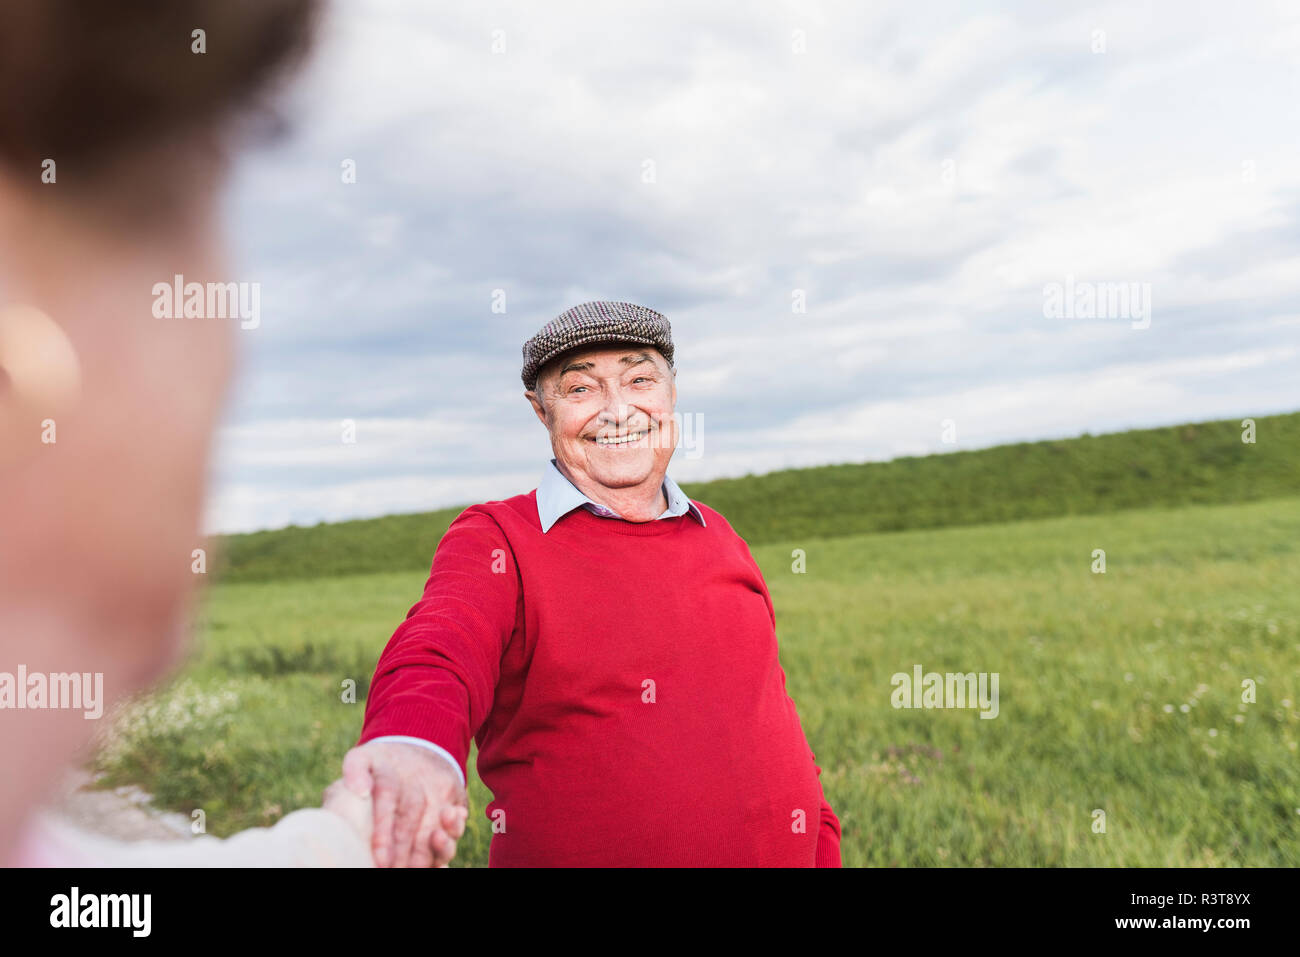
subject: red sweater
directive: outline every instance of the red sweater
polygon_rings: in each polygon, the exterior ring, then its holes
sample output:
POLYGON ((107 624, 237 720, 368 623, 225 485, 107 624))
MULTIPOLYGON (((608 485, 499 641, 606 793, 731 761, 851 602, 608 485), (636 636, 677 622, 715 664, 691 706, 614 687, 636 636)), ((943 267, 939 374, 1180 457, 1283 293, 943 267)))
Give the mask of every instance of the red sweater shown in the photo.
POLYGON ((707 528, 688 515, 640 523, 600 517, 578 507, 543 534, 532 492, 470 507, 458 516, 438 545, 422 599, 414 605, 378 659, 359 743, 384 735, 415 735, 448 750, 465 770, 472 735, 479 745, 477 772, 494 796, 485 812, 493 827, 489 866, 840 866, 840 824, 820 788, 820 769, 805 738, 778 659, 774 609, 763 578, 746 544, 719 513, 699 503, 707 528))

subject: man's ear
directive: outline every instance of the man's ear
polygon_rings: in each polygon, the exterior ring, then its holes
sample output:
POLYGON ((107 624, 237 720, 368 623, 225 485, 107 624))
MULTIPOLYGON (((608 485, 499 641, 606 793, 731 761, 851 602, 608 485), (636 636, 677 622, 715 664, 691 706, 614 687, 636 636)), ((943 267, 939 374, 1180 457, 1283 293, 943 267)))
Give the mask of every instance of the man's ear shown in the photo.
POLYGON ((525 397, 532 405, 537 416, 544 426, 549 429, 545 407, 542 403, 538 394, 532 390, 524 392, 525 397))

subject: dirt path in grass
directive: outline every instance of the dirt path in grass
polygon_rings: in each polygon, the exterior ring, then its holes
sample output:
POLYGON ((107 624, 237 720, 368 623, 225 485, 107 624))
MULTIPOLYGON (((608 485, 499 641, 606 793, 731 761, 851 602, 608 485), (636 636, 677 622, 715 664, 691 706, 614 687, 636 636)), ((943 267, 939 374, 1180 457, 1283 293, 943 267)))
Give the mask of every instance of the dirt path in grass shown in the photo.
POLYGON ((185 840, 191 837, 190 820, 183 815, 154 808, 147 793, 136 787, 129 786, 108 790, 98 790, 93 787, 95 778, 90 772, 79 769, 68 773, 60 799, 52 808, 62 819, 76 827, 104 836, 121 840, 185 840))

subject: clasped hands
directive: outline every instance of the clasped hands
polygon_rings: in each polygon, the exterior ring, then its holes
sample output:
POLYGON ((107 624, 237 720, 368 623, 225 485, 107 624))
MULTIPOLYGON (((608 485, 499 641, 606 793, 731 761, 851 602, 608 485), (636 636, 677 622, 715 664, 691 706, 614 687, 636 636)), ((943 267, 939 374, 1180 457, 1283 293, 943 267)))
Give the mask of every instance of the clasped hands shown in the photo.
POLYGON ((446 867, 453 858, 468 816, 467 796, 457 773, 444 758, 427 749, 405 742, 370 742, 351 749, 344 757, 341 777, 324 790, 322 807, 344 818, 370 847, 373 861, 377 867, 446 867))

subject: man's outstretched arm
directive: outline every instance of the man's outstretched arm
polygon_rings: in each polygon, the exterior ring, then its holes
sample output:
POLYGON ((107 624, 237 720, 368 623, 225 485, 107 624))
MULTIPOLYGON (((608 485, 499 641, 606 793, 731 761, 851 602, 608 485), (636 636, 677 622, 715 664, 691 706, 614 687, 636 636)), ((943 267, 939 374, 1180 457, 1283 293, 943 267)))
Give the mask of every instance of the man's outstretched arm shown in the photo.
POLYGON ((486 513, 470 508, 456 518, 438 545, 423 596, 412 608, 380 656, 367 699, 365 718, 358 744, 345 758, 345 767, 362 766, 374 779, 374 830, 372 849, 378 866, 427 866, 449 862, 464 828, 467 802, 465 779, 471 737, 490 711, 502 656, 515 625, 519 595, 519 581, 510 548, 497 523, 486 513))

